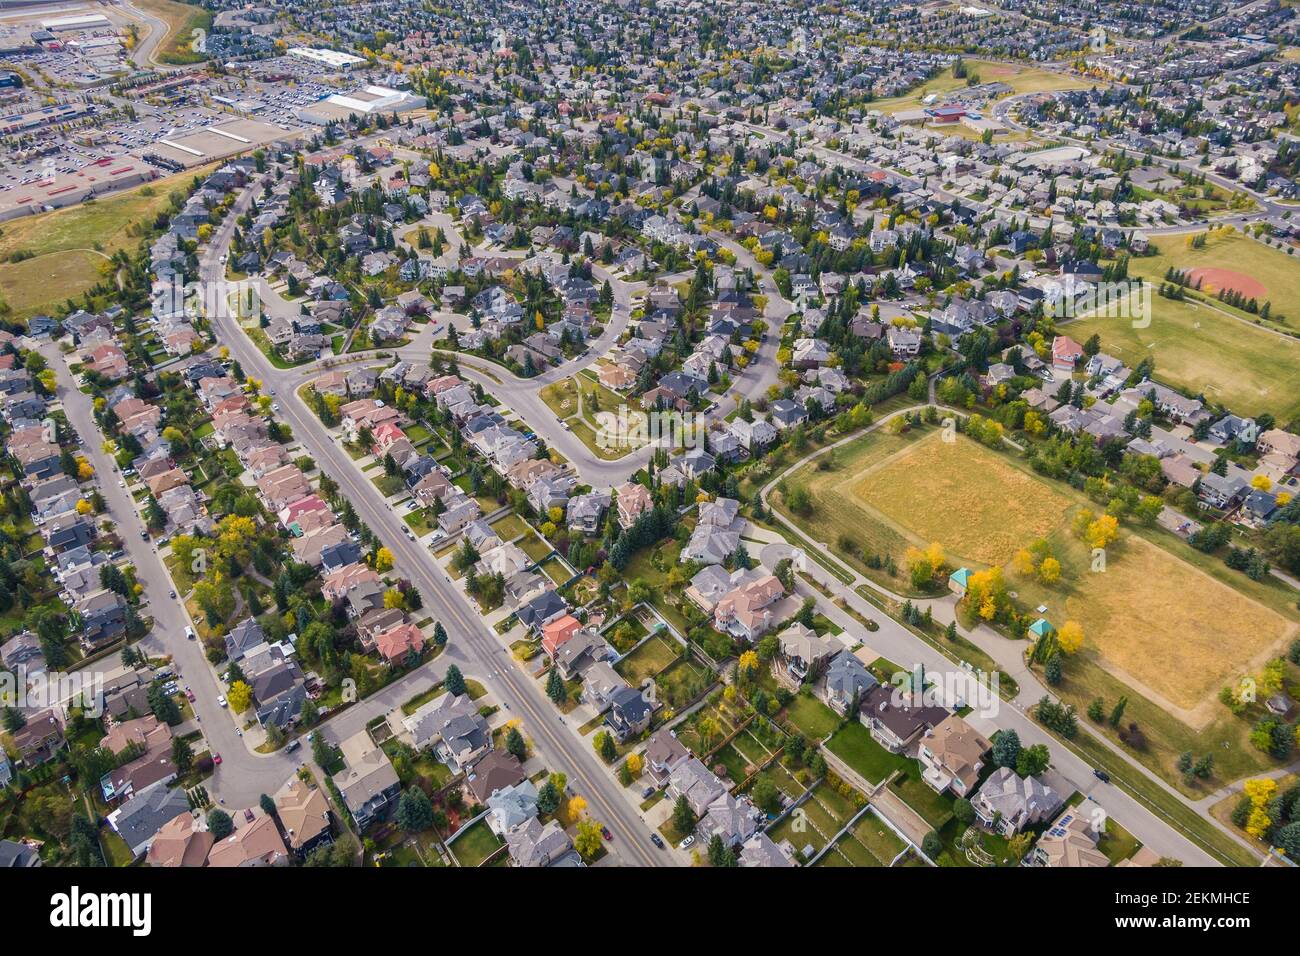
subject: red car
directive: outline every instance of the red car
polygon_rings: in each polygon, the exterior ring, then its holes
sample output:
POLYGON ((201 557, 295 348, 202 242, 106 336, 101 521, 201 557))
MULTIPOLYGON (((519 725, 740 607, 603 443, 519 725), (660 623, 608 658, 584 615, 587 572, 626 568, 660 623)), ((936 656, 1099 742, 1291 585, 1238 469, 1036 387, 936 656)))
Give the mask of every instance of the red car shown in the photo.
POLYGON ((602 826, 601 831, 602 835, 606 841, 612 841, 612 835, 610 831, 607 826, 602 826))
POLYGON ((217 753, 213 755, 213 761, 214 765, 219 765, 222 763, 222 759, 221 754, 217 753))

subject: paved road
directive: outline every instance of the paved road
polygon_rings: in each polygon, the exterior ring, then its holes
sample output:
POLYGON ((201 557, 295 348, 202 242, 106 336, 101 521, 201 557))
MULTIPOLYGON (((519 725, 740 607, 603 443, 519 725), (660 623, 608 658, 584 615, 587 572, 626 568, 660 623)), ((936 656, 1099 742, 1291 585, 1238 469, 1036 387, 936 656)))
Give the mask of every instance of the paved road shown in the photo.
POLYGON ((84 441, 84 450, 95 471, 127 556, 145 589, 146 606, 141 613, 153 618, 153 628, 142 644, 149 652, 170 655, 183 682, 188 684, 195 694, 193 708, 212 751, 221 754, 223 762, 206 786, 213 799, 223 799, 227 807, 252 807, 262 793, 274 793, 296 769, 299 762, 284 754, 260 755, 248 750, 229 712, 216 702, 223 690, 205 657, 202 642, 186 640, 184 628, 192 623, 180 600, 168 597, 174 585, 153 543, 141 538, 144 527, 131 494, 120 484, 122 478, 113 460, 102 449, 102 436, 94 419, 92 398, 79 390, 57 345, 45 342, 38 347, 57 376, 57 393, 70 424, 84 441))
MULTIPOLYGON (((218 317, 211 322, 219 340, 246 371, 278 389, 282 418, 322 469, 334 478, 359 515, 395 557, 398 568, 419 588, 428 612, 445 625, 451 638, 448 653, 465 653, 466 670, 483 681, 514 716, 519 717, 538 754, 549 767, 568 773, 573 789, 587 798, 593 817, 609 826, 616 836, 612 849, 626 862, 636 865, 667 865, 672 861, 650 843, 648 830, 611 772, 600 763, 590 744, 565 725, 539 685, 516 667, 507 649, 487 627, 479 613, 422 546, 406 538, 406 526, 309 409, 294 395, 293 377, 274 367, 231 318, 218 317)), ((225 272, 219 257, 226 252, 237 217, 246 207, 253 192, 246 190, 225 220, 201 260, 200 274, 203 281, 219 281, 225 272)))

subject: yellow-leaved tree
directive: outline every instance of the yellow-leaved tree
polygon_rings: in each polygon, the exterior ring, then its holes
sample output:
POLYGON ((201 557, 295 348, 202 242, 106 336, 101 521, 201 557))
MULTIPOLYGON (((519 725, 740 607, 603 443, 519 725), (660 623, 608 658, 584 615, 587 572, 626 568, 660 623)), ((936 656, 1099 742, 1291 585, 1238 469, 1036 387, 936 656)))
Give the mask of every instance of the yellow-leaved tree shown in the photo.
POLYGON ((1072 620, 1067 620, 1056 634, 1058 645, 1064 653, 1072 655, 1080 648, 1084 640, 1084 633, 1081 625, 1072 620))

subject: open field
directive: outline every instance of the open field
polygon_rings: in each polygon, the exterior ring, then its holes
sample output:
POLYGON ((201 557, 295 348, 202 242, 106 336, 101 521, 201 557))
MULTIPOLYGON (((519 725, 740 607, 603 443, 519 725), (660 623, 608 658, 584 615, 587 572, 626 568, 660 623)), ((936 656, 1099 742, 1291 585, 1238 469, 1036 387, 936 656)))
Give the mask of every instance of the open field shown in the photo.
POLYGON ((183 199, 190 182, 212 171, 216 164, 159 179, 107 197, 38 215, 11 220, 0 225, 0 259, 8 259, 13 253, 21 251, 38 257, 47 253, 77 249, 93 249, 110 255, 119 248, 132 248, 139 240, 129 232, 133 225, 149 221, 166 209, 172 192, 179 191, 183 199))
POLYGON ((1155 360, 1155 379, 1223 403, 1240 415, 1254 416, 1266 411, 1274 413, 1283 424, 1300 414, 1300 342, 1223 314, 1207 304, 1184 301, 1180 302, 1153 295, 1153 317, 1147 328, 1137 328, 1127 319, 1092 317, 1069 323, 1065 328, 1071 336, 1082 342, 1095 333, 1101 336, 1102 349, 1132 367, 1149 356, 1155 360))
POLYGON ((141 227, 149 227, 158 214, 166 210, 173 192, 184 195, 190 182, 215 168, 210 166, 171 176, 104 198, 47 213, 9 221, 0 226, 0 295, 18 318, 51 311, 70 298, 76 298, 101 280, 106 259, 119 249, 132 249, 141 239, 141 227), (9 260, 17 253, 31 256, 15 262, 9 260))
MULTIPOLYGON (((1012 87, 1013 94, 1061 90, 1086 89, 1091 85, 1082 79, 1050 72, 1043 69, 1021 64, 1014 64, 966 58, 965 62, 969 73, 976 75, 981 83, 1002 82, 1012 87)), ((874 101, 866 106, 870 109, 877 109, 890 114, 921 107, 923 98, 932 93, 946 93, 966 86, 967 79, 954 77, 950 68, 915 89, 901 96, 874 101)))
POLYGON ((1159 283, 1170 267, 1182 271, 1201 269, 1225 269, 1248 276, 1263 288, 1261 303, 1270 298, 1276 312, 1288 315, 1300 326, 1300 307, 1294 304, 1300 302, 1300 260, 1253 240, 1236 231, 1217 230, 1210 233, 1205 245, 1200 248, 1188 248, 1184 236, 1163 236, 1155 240, 1158 255, 1132 258, 1129 265, 1130 274, 1143 276, 1159 283))
POLYGON ((202 62, 207 58, 205 54, 195 52, 192 48, 193 30, 200 28, 210 32, 212 25, 212 14, 203 8, 174 0, 133 0, 136 6, 166 22, 168 30, 155 52, 155 59, 162 63, 180 65, 202 62))
POLYGON ((7 304, 16 316, 25 317, 50 311, 70 298, 76 297, 103 279, 102 268, 109 264, 97 253, 70 249, 15 263, 0 263, 0 300, 7 304))
MULTIPOLYGON (((915 441, 890 435, 877 447, 876 432, 840 450, 833 468, 819 472, 814 461, 789 480, 812 490, 815 511, 805 525, 811 534, 837 537, 836 529, 849 527, 875 544, 889 537, 900 543, 936 540, 944 544, 953 565, 965 557, 986 565, 1008 563, 1017 550, 1038 537, 1048 538, 1063 568, 1061 581, 1050 588, 1007 571, 1021 607, 1047 606, 1046 616, 1057 626, 1074 619, 1085 631, 1085 647, 1067 673, 1080 670, 1085 660, 1114 685, 1093 694, 1114 701, 1123 693, 1140 694, 1168 712, 1168 738, 1181 739, 1223 715, 1214 695, 1225 683, 1258 667, 1297 631, 1292 596, 1272 582, 1252 582, 1161 532, 1127 529, 1120 544, 1111 547, 1106 573, 1090 574, 1090 552, 1068 533, 1068 518, 1088 501, 1064 485, 1049 484, 1009 457, 960 437, 953 445, 934 432, 915 441)), ((1235 726, 1215 728, 1233 738, 1235 726)))
POLYGON ((1130 534, 1109 549, 1104 573, 1089 573, 1090 554, 1084 544, 1063 533, 1052 538, 1054 550, 1063 567, 1062 581, 1050 589, 1007 572, 1022 601, 1032 606, 1040 602, 1050 608, 1046 616, 1058 626, 1066 620, 1078 621, 1085 633, 1085 652, 1096 653, 1104 667, 1126 678, 1195 728, 1203 725, 1221 709, 1213 699, 1220 688, 1245 673, 1253 672, 1296 631, 1297 624, 1139 536, 1130 534))
POLYGON ((878 513, 918 544, 940 541, 951 554, 983 564, 1000 564, 1010 559, 1025 543, 1052 532, 1060 523, 1072 503, 1071 499, 984 449, 974 441, 958 436, 956 442, 946 442, 938 432, 917 442, 850 483, 847 490, 852 497, 878 513))

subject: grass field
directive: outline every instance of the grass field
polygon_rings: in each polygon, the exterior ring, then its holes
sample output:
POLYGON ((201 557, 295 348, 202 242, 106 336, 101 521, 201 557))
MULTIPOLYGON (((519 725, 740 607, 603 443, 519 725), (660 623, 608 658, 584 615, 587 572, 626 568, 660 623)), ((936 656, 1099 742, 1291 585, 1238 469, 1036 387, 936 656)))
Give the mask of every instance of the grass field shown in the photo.
POLYGON ((820 471, 814 461, 789 480, 812 490, 815 511, 806 522, 810 535, 836 538, 838 528, 851 528, 876 546, 883 541, 942 542, 953 565, 967 558, 981 565, 1007 564, 1018 550, 1037 538, 1047 537, 1063 567, 1061 581, 1050 588, 1007 571, 1021 607, 1047 606, 1046 617, 1059 627, 1068 619, 1080 623, 1086 640, 1079 659, 1090 661, 1116 685, 1096 694, 1112 700, 1134 690, 1164 708, 1183 729, 1170 728, 1165 737, 1181 739, 1189 728, 1197 731, 1221 714, 1214 697, 1224 684, 1258 667, 1296 632, 1293 596, 1275 582, 1252 582, 1157 531, 1126 530, 1120 543, 1111 547, 1105 573, 1090 573, 1091 553, 1068 533, 1069 517, 1087 500, 1064 485, 1048 484, 1017 461, 964 438, 948 445, 937 432, 912 441, 877 431, 841 450, 832 469, 820 471))
POLYGON ((1197 268, 1223 268, 1242 273, 1263 284, 1267 289, 1275 311, 1289 317, 1293 327, 1300 327, 1300 259, 1248 238, 1239 232, 1222 230, 1210 233, 1205 245, 1199 248, 1188 248, 1183 236, 1159 237, 1156 241, 1157 255, 1130 259, 1129 273, 1146 276, 1157 283, 1163 279, 1169 268, 1187 272, 1197 268))
POLYGON ((101 280, 106 259, 119 249, 134 247, 141 239, 139 227, 148 225, 168 207, 172 193, 185 194, 191 181, 216 167, 208 166, 145 184, 111 196, 48 213, 13 220, 0 226, 0 295, 19 318, 50 311, 70 298, 76 298, 101 280), (7 261, 18 252, 32 256, 17 262, 7 261))
POLYGON ((102 269, 107 265, 106 260, 96 253, 70 249, 15 263, 0 263, 0 294, 15 316, 23 318, 50 311, 68 299, 76 297, 99 282, 103 277, 102 269))
POLYGON ((165 64, 181 65, 201 62, 207 59, 206 55, 192 50, 193 32, 197 28, 210 32, 213 18, 211 12, 201 7, 171 0, 135 0, 137 7, 167 22, 168 30, 154 54, 154 59, 165 64))
POLYGON ((1079 342, 1099 333, 1103 350, 1133 367, 1148 356, 1155 360, 1155 379, 1225 404, 1237 414, 1253 416, 1269 410, 1285 423, 1300 415, 1300 342, 1223 314, 1207 304, 1184 301, 1180 302, 1153 295, 1153 316, 1147 328, 1137 328, 1127 319, 1092 317, 1069 323, 1065 330, 1079 342))
POLYGON ((1051 621, 1075 620, 1083 627, 1089 651, 1099 656, 1103 664, 1179 710, 1184 721, 1199 727, 1219 709, 1212 701, 1219 688, 1246 672, 1254 672, 1296 629, 1294 622, 1140 537, 1131 534, 1109 548, 1104 573, 1089 573, 1090 553, 1084 545, 1065 533, 1052 537, 1054 550, 1063 567, 1062 580, 1051 589, 1007 572, 1024 605, 1046 604, 1051 621))
POLYGON ((954 443, 936 431, 859 477, 849 476, 840 491, 880 515, 919 545, 940 540, 951 555, 983 564, 1000 564, 1009 560, 1019 548, 1057 528, 1072 503, 1070 498, 989 452, 971 440, 958 436, 954 443))
MULTIPOLYGON (((1012 87, 1012 94, 1062 90, 1086 89, 1091 85, 1082 79, 1054 73, 1032 66, 974 59, 964 59, 968 71, 976 75, 981 83, 1002 82, 1012 87)), ((892 113, 921 107, 923 98, 932 93, 944 93, 965 87, 968 80, 954 77, 950 68, 915 89, 901 96, 874 101, 866 107, 892 113)))

